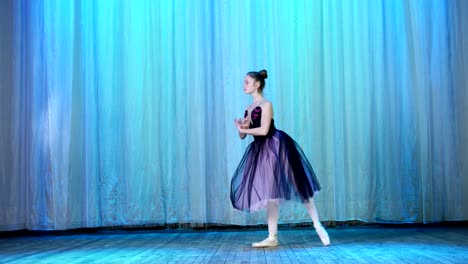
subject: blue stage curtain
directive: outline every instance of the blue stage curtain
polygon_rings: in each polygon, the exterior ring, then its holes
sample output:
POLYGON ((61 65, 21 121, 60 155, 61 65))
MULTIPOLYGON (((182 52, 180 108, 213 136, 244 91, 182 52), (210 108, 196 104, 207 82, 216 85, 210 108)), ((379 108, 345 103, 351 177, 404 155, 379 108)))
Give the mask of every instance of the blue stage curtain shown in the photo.
MULTIPOLYGON (((241 117, 251 98, 242 91, 244 74, 249 71, 267 69, 269 74, 264 95, 273 102, 275 125, 288 133, 301 145, 315 170, 323 188, 315 199, 322 220, 411 223, 468 220, 468 166, 468 2, 463 0, 392 1, 378 0, 333 1, 327 0, 279 1, 117 0, 113 1, 5 0, 0 3, 0 116, 0 230, 58 230, 87 227, 140 226, 181 223, 253 225, 265 222, 265 212, 247 214, 233 210, 229 198, 230 179, 250 139, 240 141, 232 119, 241 117)), ((310 222, 302 204, 286 204, 281 209, 281 223, 310 222)))

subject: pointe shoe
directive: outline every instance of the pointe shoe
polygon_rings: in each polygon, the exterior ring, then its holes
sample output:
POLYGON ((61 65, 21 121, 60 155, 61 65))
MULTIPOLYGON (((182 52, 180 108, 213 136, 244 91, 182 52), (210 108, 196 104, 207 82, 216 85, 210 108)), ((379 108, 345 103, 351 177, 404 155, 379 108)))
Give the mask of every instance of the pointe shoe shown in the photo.
POLYGON ((257 248, 271 247, 275 247, 279 245, 278 240, 276 235, 271 235, 265 239, 264 240, 260 242, 256 242, 252 243, 252 247, 257 248))
POLYGON ((326 246, 330 245, 330 240, 327 232, 321 224, 316 224, 318 225, 314 225, 314 227, 323 245, 326 246))

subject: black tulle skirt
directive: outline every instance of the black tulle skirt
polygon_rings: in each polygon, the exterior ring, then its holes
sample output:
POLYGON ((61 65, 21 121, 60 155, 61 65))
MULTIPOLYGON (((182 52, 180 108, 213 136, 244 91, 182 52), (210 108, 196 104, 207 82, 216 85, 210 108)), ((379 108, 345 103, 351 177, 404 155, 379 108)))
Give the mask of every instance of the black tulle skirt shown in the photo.
POLYGON ((248 146, 242 159, 231 180, 231 201, 235 209, 249 212, 258 210, 266 207, 268 201, 273 201, 279 203, 290 200, 305 203, 318 192, 321 188, 313 169, 299 145, 286 133, 280 130, 274 129, 269 135, 260 137, 255 137, 255 140, 248 146))

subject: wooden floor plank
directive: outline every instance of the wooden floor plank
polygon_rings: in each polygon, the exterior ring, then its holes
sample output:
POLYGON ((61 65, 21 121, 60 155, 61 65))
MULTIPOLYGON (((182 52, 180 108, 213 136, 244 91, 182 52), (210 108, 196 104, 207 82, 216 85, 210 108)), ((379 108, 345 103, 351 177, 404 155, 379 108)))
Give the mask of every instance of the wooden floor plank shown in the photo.
POLYGON ((275 248, 256 249, 251 247, 251 242, 260 241, 266 237, 268 231, 250 230, 185 231, 105 231, 90 233, 38 236, 13 236, 0 238, 0 263, 64 263, 68 264, 91 263, 195 263, 263 263, 267 264, 286 263, 444 263, 468 263, 468 227, 444 228, 375 228, 345 227, 328 229, 333 244, 328 247, 323 247, 313 228, 301 228, 280 229, 279 236, 280 246, 275 248))

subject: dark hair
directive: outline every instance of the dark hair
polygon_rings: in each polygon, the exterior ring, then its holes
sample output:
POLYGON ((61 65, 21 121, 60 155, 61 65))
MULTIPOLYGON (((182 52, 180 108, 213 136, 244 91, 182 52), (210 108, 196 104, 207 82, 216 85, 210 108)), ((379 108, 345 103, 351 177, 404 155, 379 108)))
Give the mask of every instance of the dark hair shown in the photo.
POLYGON ((265 85, 265 79, 267 79, 268 75, 266 70, 262 69, 264 70, 262 70, 258 72, 252 71, 247 73, 247 75, 251 77, 256 81, 260 82, 260 85, 259 90, 261 91, 264 89, 265 85))

